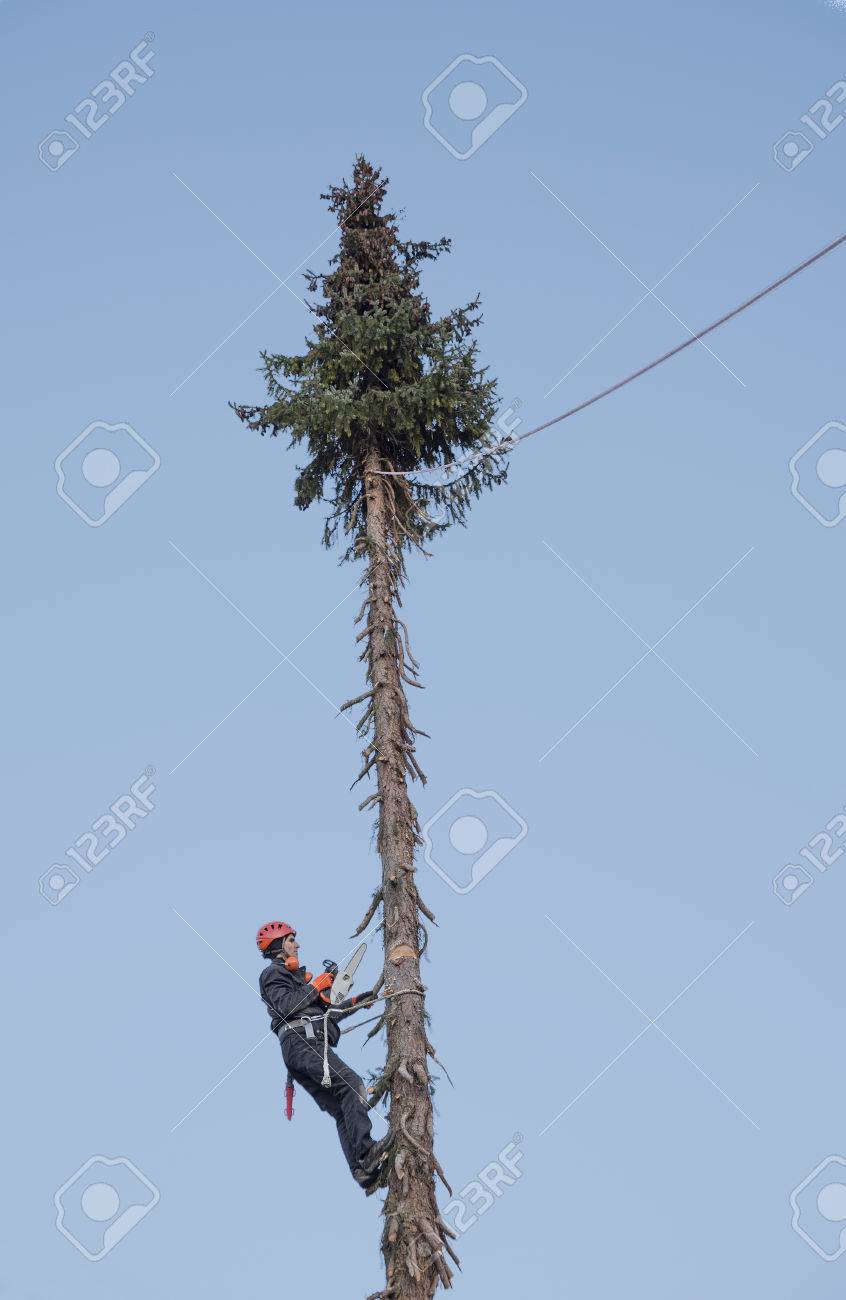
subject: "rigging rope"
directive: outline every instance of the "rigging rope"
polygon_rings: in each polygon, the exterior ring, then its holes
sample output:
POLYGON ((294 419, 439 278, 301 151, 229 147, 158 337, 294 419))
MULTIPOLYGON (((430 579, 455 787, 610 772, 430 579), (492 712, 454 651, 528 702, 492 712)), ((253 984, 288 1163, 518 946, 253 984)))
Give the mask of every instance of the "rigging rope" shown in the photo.
POLYGON ((476 450, 463 457, 441 466, 422 468, 410 471, 376 471, 383 476, 407 477, 411 474, 434 472, 443 473, 447 470, 460 467, 470 461, 476 462, 489 456, 513 450, 519 443, 540 432, 577 414, 636 380, 702 339, 820 260, 846 241, 845 233, 736 307, 667 352, 598 393, 561 414, 517 436, 509 435, 484 450, 476 450))

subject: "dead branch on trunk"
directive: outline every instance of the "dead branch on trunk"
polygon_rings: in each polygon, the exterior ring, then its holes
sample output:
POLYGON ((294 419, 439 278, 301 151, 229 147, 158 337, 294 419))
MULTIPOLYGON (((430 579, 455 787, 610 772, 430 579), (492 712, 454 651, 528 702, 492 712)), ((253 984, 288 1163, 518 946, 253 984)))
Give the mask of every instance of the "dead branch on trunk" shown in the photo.
MULTIPOLYGON (((374 916, 383 899, 383 892, 380 886, 374 893, 367 911, 364 917, 350 937, 354 938, 360 935, 367 927, 374 916)), ((385 977, 381 977, 382 981, 385 977)))

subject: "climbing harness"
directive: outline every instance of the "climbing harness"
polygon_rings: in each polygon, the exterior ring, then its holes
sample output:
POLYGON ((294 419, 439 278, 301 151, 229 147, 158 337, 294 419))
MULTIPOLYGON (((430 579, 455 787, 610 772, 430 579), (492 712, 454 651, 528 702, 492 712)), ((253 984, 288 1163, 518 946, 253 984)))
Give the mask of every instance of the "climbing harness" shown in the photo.
MULTIPOLYGON (((316 1026, 320 1025, 323 1041, 323 1072, 320 1086, 330 1089, 332 1081, 328 1058, 329 1048, 329 1018, 335 1016, 337 1020, 344 1019, 359 1011, 372 1008, 377 1000, 409 995, 424 997, 421 989, 399 990, 376 994, 361 1001, 358 1006, 343 1007, 354 981, 354 977, 366 951, 367 943, 361 943, 342 971, 338 972, 334 962, 327 961, 323 962, 325 971, 336 971, 329 996, 329 1002, 322 1016, 312 1016, 306 1015, 279 1025, 278 1036, 281 1042, 287 1032, 303 1029, 306 1040, 313 1040, 317 1037, 316 1026)), ((285 1095, 285 1114, 289 1121, 293 1119, 294 1080, 289 1070, 286 1078, 285 1095)), ((370 1017, 338 1032, 342 1034, 379 1019, 382 1015, 370 1017)))
POLYGON ((315 1039, 315 1034, 314 1025, 322 1020, 322 1016, 312 1017, 307 1016, 293 1021, 290 1021, 281 1026, 278 1032, 280 1039, 289 1031, 295 1029, 303 1028, 307 1039, 315 1039))
MULTIPOLYGON (((329 1021, 332 1014, 338 1019, 347 1017, 357 1010, 366 1009, 374 1004, 371 1000, 363 1001, 359 1007, 340 1008, 352 986, 356 972, 366 952, 367 943, 362 943, 355 951, 343 970, 339 972, 334 962, 324 961, 324 969, 335 974, 327 1007, 322 1016, 305 1016, 284 1023, 279 1027, 278 1036, 281 1042, 285 1034, 293 1030, 302 1029, 307 1040, 314 1040, 316 1036, 316 1025, 321 1024, 323 1043, 323 1075, 320 1084, 325 1088, 331 1087, 332 1082, 328 1059, 329 1045, 329 1021)), ((289 1070, 286 1081, 285 1094, 285 1114, 290 1121, 293 1117, 294 1080, 289 1070)))

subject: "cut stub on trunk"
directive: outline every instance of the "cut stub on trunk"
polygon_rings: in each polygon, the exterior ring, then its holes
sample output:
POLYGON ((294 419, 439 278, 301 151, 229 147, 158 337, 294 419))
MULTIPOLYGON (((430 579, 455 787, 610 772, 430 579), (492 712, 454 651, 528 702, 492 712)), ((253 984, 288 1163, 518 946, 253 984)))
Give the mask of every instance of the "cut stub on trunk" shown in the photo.
POLYGON ((414 948, 407 944, 402 943, 393 947, 388 954, 388 959, 392 962, 397 964, 405 958, 417 959, 419 954, 414 948))

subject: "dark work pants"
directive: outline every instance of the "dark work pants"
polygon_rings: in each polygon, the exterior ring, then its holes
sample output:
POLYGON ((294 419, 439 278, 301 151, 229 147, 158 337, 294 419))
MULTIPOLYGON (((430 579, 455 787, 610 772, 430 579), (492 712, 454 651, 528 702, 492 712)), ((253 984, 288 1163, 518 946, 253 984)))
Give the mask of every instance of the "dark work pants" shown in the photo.
POLYGON ((330 1049, 328 1055, 331 1084, 330 1088, 324 1088, 321 1082, 323 1075, 323 1037, 318 1032, 313 1039, 307 1039, 301 1030, 290 1030, 285 1033, 282 1040, 282 1052, 285 1063, 295 1081, 314 1098, 320 1108, 335 1119, 342 1151, 352 1173, 364 1163, 373 1142, 365 1087, 361 1078, 330 1049))

